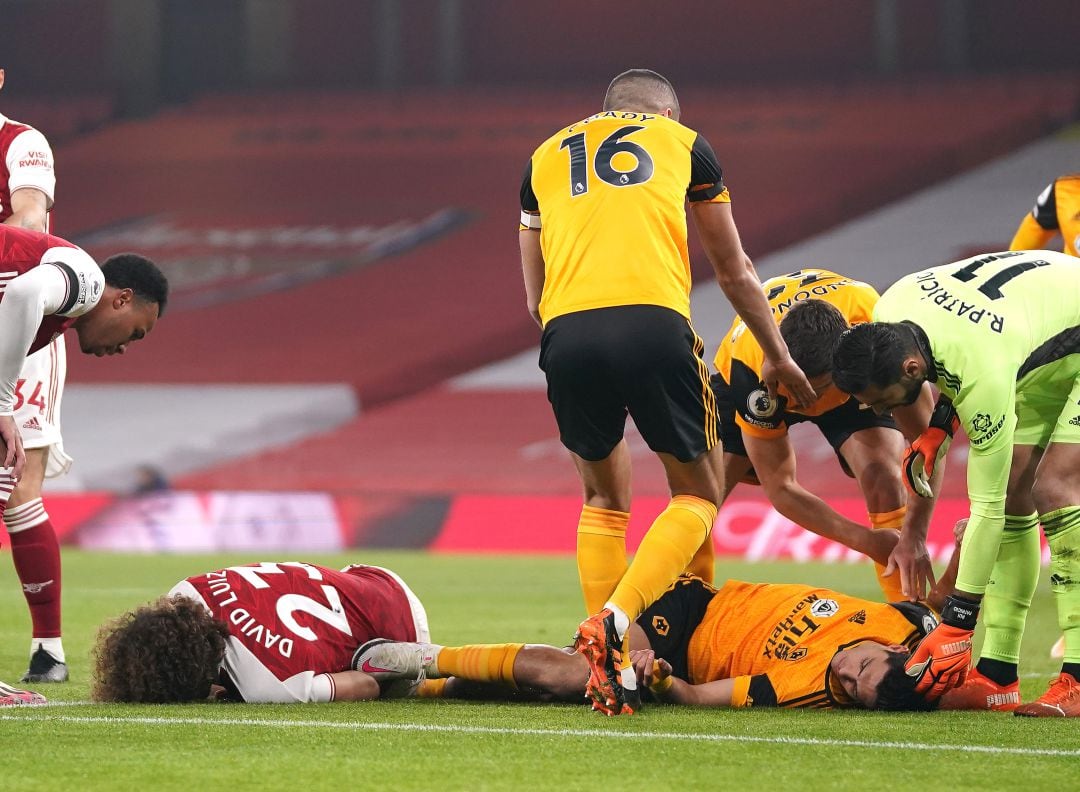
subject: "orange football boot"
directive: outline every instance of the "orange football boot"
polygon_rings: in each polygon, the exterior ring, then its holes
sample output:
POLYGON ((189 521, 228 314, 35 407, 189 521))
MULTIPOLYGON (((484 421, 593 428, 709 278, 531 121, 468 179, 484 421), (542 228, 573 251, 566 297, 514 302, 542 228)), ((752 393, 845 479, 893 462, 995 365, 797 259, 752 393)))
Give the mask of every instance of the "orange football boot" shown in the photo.
POLYGON ((1014 715, 1026 717, 1080 717, 1080 682, 1072 675, 1062 672, 1051 685, 1047 692, 1033 702, 1019 706, 1014 711, 1014 715))
POLYGON ((946 692, 941 698, 939 710, 981 710, 1009 712, 1014 710, 1021 704, 1018 680, 1004 686, 998 684, 975 669, 970 669, 965 683, 946 692))

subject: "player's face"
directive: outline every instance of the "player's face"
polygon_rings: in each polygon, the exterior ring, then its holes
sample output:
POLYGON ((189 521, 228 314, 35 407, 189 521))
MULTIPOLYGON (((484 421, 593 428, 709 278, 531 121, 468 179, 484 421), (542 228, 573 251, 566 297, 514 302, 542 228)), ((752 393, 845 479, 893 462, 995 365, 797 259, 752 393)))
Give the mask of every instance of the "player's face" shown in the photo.
POLYGON ((867 709, 873 709, 877 702, 877 689, 889 671, 888 659, 891 654, 898 653, 907 654, 907 649, 897 646, 889 646, 873 641, 865 641, 835 655, 830 665, 832 671, 847 694, 867 709))
POLYGON ((884 388, 873 386, 853 395, 866 408, 872 409, 876 413, 880 415, 887 413, 897 407, 910 405, 917 401, 920 395, 922 386, 922 380, 904 376, 899 381, 884 388))
POLYGON ((101 303, 77 322, 75 326, 79 339, 81 351, 99 357, 107 355, 124 354, 128 345, 146 336, 155 327, 159 308, 157 303, 141 300, 133 297, 128 289, 123 289, 111 295, 107 292, 101 303))

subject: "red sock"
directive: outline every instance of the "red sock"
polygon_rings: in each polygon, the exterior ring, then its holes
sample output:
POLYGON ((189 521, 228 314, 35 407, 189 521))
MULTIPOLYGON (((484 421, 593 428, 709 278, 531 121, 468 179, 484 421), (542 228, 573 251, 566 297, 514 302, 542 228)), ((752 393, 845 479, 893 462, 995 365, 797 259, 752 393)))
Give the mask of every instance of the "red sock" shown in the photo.
POLYGON ((34 638, 56 638, 61 636, 61 568, 59 546, 55 531, 39 498, 4 512, 4 520, 8 529, 14 565, 21 582, 31 615, 34 638))

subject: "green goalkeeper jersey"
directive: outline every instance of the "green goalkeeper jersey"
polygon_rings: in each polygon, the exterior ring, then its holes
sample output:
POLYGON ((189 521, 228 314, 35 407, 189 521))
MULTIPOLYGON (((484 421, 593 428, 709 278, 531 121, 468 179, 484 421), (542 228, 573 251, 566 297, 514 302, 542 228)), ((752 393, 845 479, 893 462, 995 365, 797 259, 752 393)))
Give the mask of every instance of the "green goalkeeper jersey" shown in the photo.
MULTIPOLYGON (((922 342, 928 344, 928 377, 953 403, 970 442, 968 480, 971 520, 967 529, 964 551, 977 542, 992 543, 994 555, 1003 525, 1006 489, 1017 422, 1016 395, 1031 383, 1061 389, 1066 397, 1080 372, 1080 259, 1052 251, 1018 251, 983 255, 906 276, 885 292, 874 308, 874 321, 915 323, 926 335, 922 342)), ((994 558, 986 552, 962 554, 959 587, 972 593, 983 593, 994 558)))

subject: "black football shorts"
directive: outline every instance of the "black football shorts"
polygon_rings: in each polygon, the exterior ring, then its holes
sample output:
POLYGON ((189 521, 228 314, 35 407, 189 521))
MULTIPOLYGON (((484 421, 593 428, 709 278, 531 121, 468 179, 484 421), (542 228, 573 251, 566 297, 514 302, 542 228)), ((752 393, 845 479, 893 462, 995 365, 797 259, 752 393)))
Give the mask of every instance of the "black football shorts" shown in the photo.
POLYGON ((653 451, 671 454, 683 463, 692 461, 719 443, 719 429, 715 399, 709 381, 709 370, 702 356, 704 345, 685 317, 670 309, 646 304, 585 310, 559 316, 547 323, 541 340, 540 365, 547 378, 548 392, 564 446, 589 462, 606 459, 623 437, 627 413, 632 417, 642 437, 653 451))

